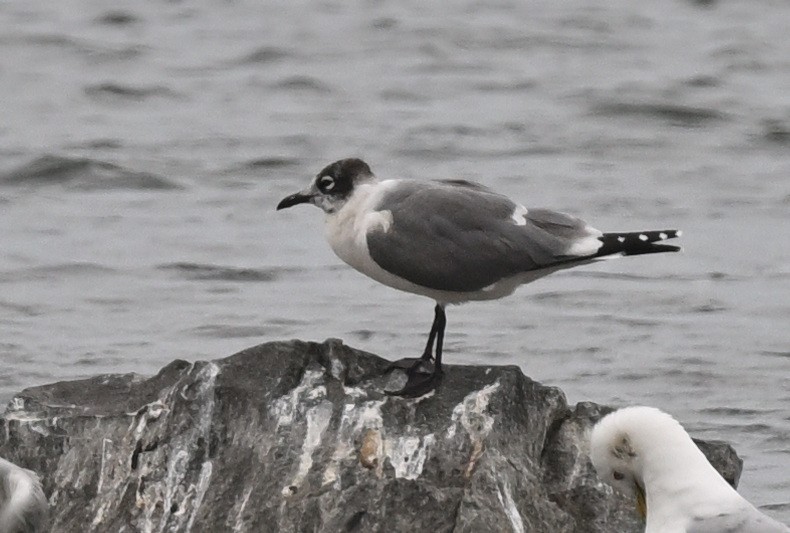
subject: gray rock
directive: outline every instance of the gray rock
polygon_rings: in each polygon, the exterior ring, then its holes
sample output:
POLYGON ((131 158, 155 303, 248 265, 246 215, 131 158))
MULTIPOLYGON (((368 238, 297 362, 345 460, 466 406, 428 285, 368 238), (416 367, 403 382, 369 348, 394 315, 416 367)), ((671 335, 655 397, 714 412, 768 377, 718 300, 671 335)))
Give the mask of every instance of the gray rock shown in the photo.
MULTIPOLYGON (((151 379, 132 374, 103 376, 27 389, 14 398, 0 421, 0 455, 39 473, 50 500, 53 532, 157 532, 448 531, 581 532, 643 531, 630 502, 622 501, 597 479, 588 458, 588 430, 608 409, 587 402, 570 409, 561 390, 531 381, 517 367, 448 366, 438 393, 413 401, 384 395, 382 389, 393 386, 382 374, 389 362, 331 339, 323 344, 295 341, 264 344, 214 362, 172 362, 151 379)), ((735 482, 741 462, 726 443, 706 443, 703 449, 735 482)))

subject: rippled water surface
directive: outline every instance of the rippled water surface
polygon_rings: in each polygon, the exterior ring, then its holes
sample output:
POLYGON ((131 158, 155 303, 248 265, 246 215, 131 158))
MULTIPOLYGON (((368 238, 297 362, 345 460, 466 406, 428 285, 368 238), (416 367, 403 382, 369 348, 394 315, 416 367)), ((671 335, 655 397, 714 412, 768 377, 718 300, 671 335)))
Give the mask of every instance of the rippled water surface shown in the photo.
POLYGON ((448 311, 447 358, 450 362, 517 364, 534 379, 563 388, 571 401, 657 405, 678 417, 695 436, 729 440, 746 460, 740 491, 775 516, 790 523, 790 41, 787 36, 790 2, 725 1, 413 2, 376 1, 262 2, 227 1, 126 3, 45 1, 0 3, 0 107, 0 401, 26 386, 103 372, 152 372, 173 359, 219 358, 254 344, 277 339, 341 337, 346 343, 392 358, 419 354, 432 318, 431 301, 385 288, 342 265, 323 240, 321 212, 305 207, 275 213, 277 200, 301 187, 325 164, 345 156, 363 156, 380 177, 461 178, 477 180, 532 206, 552 207, 582 216, 603 230, 682 228, 684 253, 624 259, 562 272, 523 288, 506 300, 455 307, 448 311))

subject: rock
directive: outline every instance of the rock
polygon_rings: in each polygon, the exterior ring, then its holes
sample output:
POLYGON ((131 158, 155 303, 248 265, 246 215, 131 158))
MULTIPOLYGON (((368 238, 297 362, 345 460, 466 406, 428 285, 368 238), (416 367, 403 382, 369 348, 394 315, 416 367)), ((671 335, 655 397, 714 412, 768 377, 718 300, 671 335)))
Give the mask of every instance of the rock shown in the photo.
MULTIPOLYGON (((585 402, 570 409, 561 390, 531 381, 515 366, 449 366, 438 392, 413 401, 382 394, 392 378, 381 375, 389 362, 331 339, 323 344, 295 341, 264 344, 213 362, 172 362, 151 379, 132 374, 103 376, 27 389, 14 398, 0 421, 0 455, 40 474, 51 505, 53 532, 317 531, 330 532, 454 531, 581 532, 642 531, 631 502, 623 501, 597 479, 588 458, 588 429, 609 409, 585 402)), ((706 443, 703 449, 735 481, 740 471, 740 460, 726 443, 706 443)))

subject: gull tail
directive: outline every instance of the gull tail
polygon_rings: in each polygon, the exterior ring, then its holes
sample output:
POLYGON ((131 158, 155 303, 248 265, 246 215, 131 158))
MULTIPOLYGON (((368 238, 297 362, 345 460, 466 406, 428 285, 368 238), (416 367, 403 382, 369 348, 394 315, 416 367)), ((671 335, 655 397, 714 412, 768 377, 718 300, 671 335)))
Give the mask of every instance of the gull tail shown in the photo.
POLYGON ((5 460, 0 457, 0 496, 6 496, 0 498, 0 532, 43 532, 48 513, 48 505, 38 477, 34 472, 19 467, 5 460))
POLYGON ((624 256, 666 252, 676 252, 682 249, 678 246, 659 243, 662 241, 682 236, 680 230, 657 230, 653 231, 631 232, 620 233, 616 232, 603 234, 599 239, 603 244, 594 256, 599 257, 619 254, 624 256))

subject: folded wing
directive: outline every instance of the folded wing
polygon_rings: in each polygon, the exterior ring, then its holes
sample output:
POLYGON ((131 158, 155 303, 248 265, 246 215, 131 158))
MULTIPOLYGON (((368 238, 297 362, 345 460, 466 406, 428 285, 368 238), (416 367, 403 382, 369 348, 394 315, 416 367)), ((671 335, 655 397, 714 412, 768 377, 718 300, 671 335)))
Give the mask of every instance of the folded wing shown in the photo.
POLYGON ((384 270, 422 286, 438 290, 465 292, 477 291, 502 279, 524 272, 552 267, 562 263, 583 261, 594 255, 601 246, 600 233, 576 217, 544 209, 527 210, 503 196, 471 182, 404 182, 383 197, 376 210, 389 212, 393 221, 387 228, 377 227, 367 234, 368 249, 373 260, 384 270))

